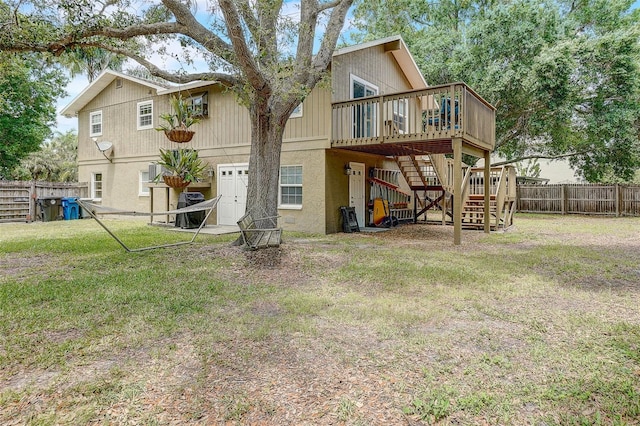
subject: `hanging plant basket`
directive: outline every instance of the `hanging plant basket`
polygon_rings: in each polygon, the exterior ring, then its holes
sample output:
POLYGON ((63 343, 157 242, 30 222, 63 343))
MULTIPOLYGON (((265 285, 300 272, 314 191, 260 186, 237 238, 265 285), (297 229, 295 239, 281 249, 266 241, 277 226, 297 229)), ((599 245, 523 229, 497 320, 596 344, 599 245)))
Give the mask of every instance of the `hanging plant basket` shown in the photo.
POLYGON ((181 176, 165 175, 163 176, 162 176, 164 183, 168 186, 175 189, 181 189, 187 187, 190 183, 189 181, 185 181, 181 176))
POLYGON ((178 143, 185 143, 191 141, 195 133, 196 132, 184 129, 173 129, 169 130, 164 130, 165 134, 169 140, 178 143))

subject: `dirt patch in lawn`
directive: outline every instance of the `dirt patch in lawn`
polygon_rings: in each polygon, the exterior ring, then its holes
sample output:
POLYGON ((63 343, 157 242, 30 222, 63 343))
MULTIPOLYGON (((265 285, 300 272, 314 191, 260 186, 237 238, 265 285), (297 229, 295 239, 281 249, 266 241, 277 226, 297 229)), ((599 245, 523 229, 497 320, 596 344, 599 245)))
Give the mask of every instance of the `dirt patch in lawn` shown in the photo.
POLYGON ((53 255, 34 254, 16 253, 11 253, 0 255, 0 282, 4 279, 12 278, 18 280, 23 280, 28 278, 55 270, 59 265, 59 260, 53 255))

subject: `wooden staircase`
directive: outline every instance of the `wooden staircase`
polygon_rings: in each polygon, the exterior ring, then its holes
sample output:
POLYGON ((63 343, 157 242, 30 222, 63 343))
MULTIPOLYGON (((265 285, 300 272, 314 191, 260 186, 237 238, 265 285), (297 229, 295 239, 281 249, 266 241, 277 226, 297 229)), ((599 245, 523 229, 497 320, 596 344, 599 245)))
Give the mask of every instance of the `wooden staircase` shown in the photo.
MULTIPOLYGON (((431 209, 442 210, 442 223, 451 223, 453 216, 452 196, 454 187, 453 182, 453 160, 442 154, 395 157, 398 167, 410 188, 414 193, 415 201, 416 219, 431 209)), ((490 225, 493 230, 502 227, 506 228, 512 224, 516 198, 516 188, 515 169, 510 166, 490 168, 490 225)), ((462 208, 462 223, 465 228, 484 228, 484 168, 472 168, 463 165, 462 208)))
POLYGON ((442 222, 446 223, 447 217, 452 220, 451 196, 453 189, 453 160, 448 158, 443 154, 432 154, 416 156, 402 156, 394 158, 403 176, 414 194, 416 217, 423 217, 426 221, 426 212, 430 210, 438 210, 442 212, 442 222))
MULTIPOLYGON (((465 201, 462 212, 462 221, 463 227, 472 228, 484 228, 484 194, 472 194, 474 195, 469 195, 465 201)), ((491 217, 495 217, 497 208, 496 200, 496 196, 492 194, 490 197, 490 213, 491 217)))
MULTIPOLYGON (((503 166, 501 167, 491 167, 490 172, 489 220, 491 229, 506 228, 512 225, 516 202, 516 180, 515 169, 511 166, 503 166)), ((484 204, 484 168, 472 168, 468 185, 463 192, 462 225, 467 228, 484 228, 485 219, 484 204)))

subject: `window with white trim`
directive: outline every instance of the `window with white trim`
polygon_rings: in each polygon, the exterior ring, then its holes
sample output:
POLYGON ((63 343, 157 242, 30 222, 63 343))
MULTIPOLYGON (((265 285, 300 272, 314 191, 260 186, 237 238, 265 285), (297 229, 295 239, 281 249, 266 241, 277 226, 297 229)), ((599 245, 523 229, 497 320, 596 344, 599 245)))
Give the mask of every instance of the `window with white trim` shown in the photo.
POLYGON ((96 112, 91 112, 89 117, 90 119, 90 137, 97 136, 102 136, 102 126, 103 122, 102 111, 94 111, 96 112))
POLYGON ((299 118, 303 116, 303 106, 302 101, 293 111, 290 116, 290 118, 299 118))
POLYGON ((280 171, 280 183, 279 208, 302 208, 302 166, 281 166, 280 171))
POLYGON ((153 101, 145 101, 137 103, 137 130, 144 130, 153 128, 153 101))
POLYGON ((102 173, 93 173, 91 176, 91 198, 95 200, 102 200, 103 177, 102 173))
POLYGON ((149 174, 149 170, 139 171, 139 196, 149 196, 150 194, 150 190, 148 186, 147 185, 150 181, 149 174))
POLYGON ((186 98, 185 101, 192 114, 196 117, 208 117, 208 92, 203 93, 199 94, 186 98))

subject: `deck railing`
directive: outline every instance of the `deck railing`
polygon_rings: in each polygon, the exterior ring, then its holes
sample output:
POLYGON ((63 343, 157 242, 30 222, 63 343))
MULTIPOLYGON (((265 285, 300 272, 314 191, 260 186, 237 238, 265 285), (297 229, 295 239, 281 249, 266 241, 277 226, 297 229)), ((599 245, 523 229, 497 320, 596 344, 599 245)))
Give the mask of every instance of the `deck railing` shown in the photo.
MULTIPOLYGON (((490 167, 490 194, 497 196, 502 193, 505 198, 515 200, 516 194, 516 187, 515 168, 507 166, 490 167)), ((471 169, 471 174, 472 173, 469 185, 469 195, 484 195, 484 168, 477 168, 475 167, 471 169)))
POLYGON ((446 140, 459 137, 479 147, 491 150, 495 147, 495 108, 483 99, 464 83, 455 83, 446 85, 435 86, 424 89, 338 102, 332 104, 332 146, 337 148, 382 143, 446 140))
MULTIPOLYGON (((502 166, 498 167, 491 167, 489 173, 489 179, 490 195, 493 199, 490 209, 492 210, 495 222, 493 225, 498 227, 503 219, 508 226, 511 222, 513 213, 513 206, 516 200, 516 177, 515 168, 510 166, 502 166)), ((469 197, 473 195, 477 196, 484 195, 484 168, 472 168, 469 183, 463 198, 463 205, 469 197)))

